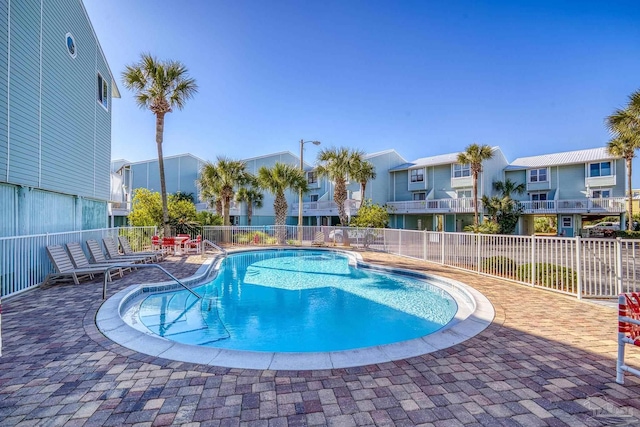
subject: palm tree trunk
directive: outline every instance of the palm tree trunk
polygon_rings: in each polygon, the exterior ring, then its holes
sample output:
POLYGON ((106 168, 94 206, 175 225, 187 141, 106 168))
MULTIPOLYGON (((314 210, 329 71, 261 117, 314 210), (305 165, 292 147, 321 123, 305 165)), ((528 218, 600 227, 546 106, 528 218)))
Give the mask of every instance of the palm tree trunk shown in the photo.
POLYGON ((285 226, 288 207, 284 193, 278 193, 274 202, 274 206, 276 219, 276 238, 278 244, 285 244, 286 232, 285 226))
POLYGON ((230 198, 228 195, 224 195, 223 198, 223 224, 226 226, 230 226, 230 198))
POLYGON ((477 229, 478 225, 478 194, 477 187, 478 173, 474 171, 473 174, 473 184, 474 206, 474 225, 477 229))
POLYGON ((366 186, 367 182, 366 181, 362 181, 364 182, 361 182, 361 197, 360 208, 363 206, 365 198, 365 194, 366 186))
POLYGON ((632 179, 632 158, 630 157, 626 159, 627 166, 628 192, 629 218, 628 219, 628 225, 627 230, 629 231, 633 230, 633 224, 632 226, 633 218, 633 206, 632 201, 633 203, 632 179))
POLYGON ((248 226, 251 226, 252 218, 252 207, 253 203, 250 199, 247 204, 247 216, 248 226))
POLYGON ((164 113, 156 113, 156 140, 157 146, 160 181, 162 205, 163 224, 164 236, 170 236, 170 230, 168 208, 166 185, 165 176, 162 145, 163 143, 164 113))

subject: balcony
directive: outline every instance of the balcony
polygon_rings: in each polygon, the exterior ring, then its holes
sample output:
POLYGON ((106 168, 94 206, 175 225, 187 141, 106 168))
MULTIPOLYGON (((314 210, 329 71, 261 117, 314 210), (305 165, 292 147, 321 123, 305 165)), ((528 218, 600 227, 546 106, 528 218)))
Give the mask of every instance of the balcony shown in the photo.
MULTIPOLYGON (((338 216, 338 205, 333 201, 317 201, 315 202, 303 202, 302 206, 303 208, 303 216, 338 216)), ((360 204, 360 200, 349 199, 344 202, 346 212, 348 216, 353 216, 357 214, 360 204)), ((297 215, 299 203, 292 203, 290 209, 291 215, 297 215)))
MULTIPOLYGON (((417 214, 426 213, 474 213, 474 198, 460 198, 454 199, 450 198, 448 199, 416 200, 416 201, 389 202, 386 204, 390 213, 400 214, 413 213, 417 214)), ((478 205, 480 212, 482 209, 482 201, 478 198, 478 205)))
POLYGON ((618 214, 626 211, 626 200, 623 196, 615 198, 595 198, 568 200, 529 201, 520 201, 519 203, 523 208, 523 214, 560 214, 587 213, 618 214))
POLYGON ((131 210, 131 203, 129 202, 111 202, 110 211, 110 215, 115 216, 127 216, 130 214, 131 210))

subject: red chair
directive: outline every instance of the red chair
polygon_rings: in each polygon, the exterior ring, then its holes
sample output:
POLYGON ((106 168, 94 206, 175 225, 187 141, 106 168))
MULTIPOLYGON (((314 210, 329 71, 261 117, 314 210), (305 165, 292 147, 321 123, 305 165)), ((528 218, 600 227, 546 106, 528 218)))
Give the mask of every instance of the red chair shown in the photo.
POLYGON ((174 237, 164 237, 162 240, 161 247, 167 251, 168 252, 173 253, 175 252, 175 248, 176 242, 174 237))
POLYGON ((185 247, 189 253, 190 252, 194 249, 195 253, 201 253, 201 244, 202 240, 201 235, 197 235, 196 239, 188 241, 185 245, 185 247))
POLYGON ((161 244, 159 236, 155 235, 153 237, 152 235, 151 242, 152 248, 154 251, 159 250, 161 249, 160 242, 161 244))
POLYGON ((625 354, 625 345, 640 346, 640 293, 634 292, 619 295, 618 344, 618 353, 616 371, 616 382, 620 384, 624 384, 624 373, 627 372, 640 377, 640 370, 631 367, 625 364, 624 360, 625 354))

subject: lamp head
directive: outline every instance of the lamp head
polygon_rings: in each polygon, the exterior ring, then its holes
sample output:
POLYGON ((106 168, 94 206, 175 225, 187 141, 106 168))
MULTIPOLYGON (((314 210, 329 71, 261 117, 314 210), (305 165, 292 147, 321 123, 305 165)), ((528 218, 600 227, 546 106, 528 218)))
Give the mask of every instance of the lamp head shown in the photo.
POLYGON ((319 141, 313 140, 315 141, 311 141, 315 146, 316 144, 316 146, 321 144, 321 142, 319 141))

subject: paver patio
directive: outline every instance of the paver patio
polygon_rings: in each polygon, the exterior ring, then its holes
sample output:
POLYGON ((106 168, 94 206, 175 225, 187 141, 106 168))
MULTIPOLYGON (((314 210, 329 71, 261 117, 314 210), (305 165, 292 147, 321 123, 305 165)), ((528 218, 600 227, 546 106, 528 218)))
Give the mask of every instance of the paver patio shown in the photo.
MULTIPOLYGON (((316 371, 276 371, 221 368, 173 361, 133 352, 106 339, 97 329, 93 320, 101 302, 101 280, 79 285, 57 284, 3 300, 2 332, 3 352, 0 361, 0 426, 103 426, 300 426, 311 425, 361 426, 455 426, 459 425, 512 426, 557 426, 640 425, 640 379, 627 374, 625 385, 615 384, 615 373, 617 310, 508 282, 376 252, 360 252, 366 261, 425 271, 464 282, 483 292, 495 306, 496 318, 484 332, 454 347, 409 359, 354 368, 316 371)), ((160 264, 179 278, 189 276, 201 265, 199 256, 168 258, 160 264)), ((144 269, 114 281, 109 288, 109 295, 134 283, 166 280, 159 271, 144 269)), ((640 368, 640 348, 630 348, 627 361, 640 368)))

